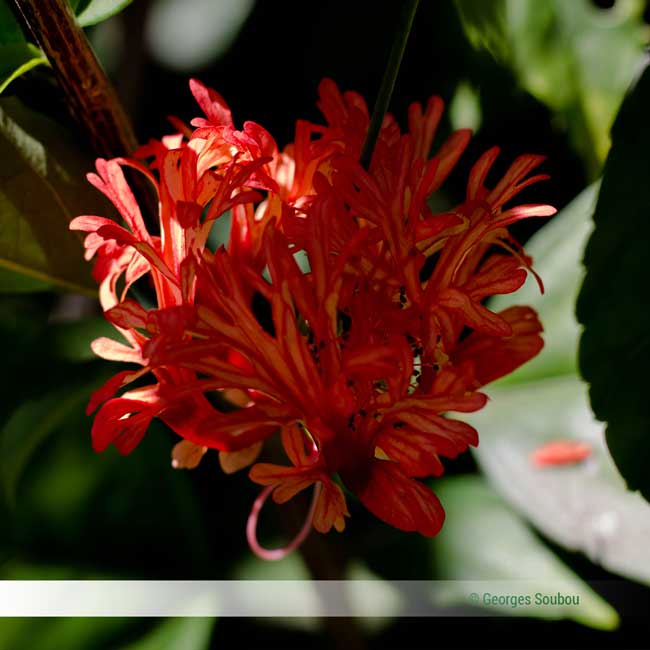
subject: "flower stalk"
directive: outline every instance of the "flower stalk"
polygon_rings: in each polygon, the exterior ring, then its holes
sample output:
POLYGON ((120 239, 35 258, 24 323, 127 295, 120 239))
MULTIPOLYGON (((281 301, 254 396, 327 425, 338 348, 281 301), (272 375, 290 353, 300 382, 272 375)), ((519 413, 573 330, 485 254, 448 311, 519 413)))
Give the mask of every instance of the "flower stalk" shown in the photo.
POLYGON ((396 33, 382 81, 377 100, 374 107, 366 138, 361 155, 360 161, 362 166, 368 170, 375 145, 379 135, 384 117, 388 109, 408 39, 420 0, 409 0, 404 5, 396 33))

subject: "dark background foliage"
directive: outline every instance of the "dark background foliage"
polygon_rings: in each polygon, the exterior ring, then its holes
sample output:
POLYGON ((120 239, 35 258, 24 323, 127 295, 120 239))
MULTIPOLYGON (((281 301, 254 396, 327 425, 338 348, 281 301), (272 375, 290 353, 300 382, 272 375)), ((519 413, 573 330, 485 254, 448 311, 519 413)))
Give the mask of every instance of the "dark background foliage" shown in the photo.
MULTIPOLYGON (((1 298, 0 325, 6 346, 0 416, 6 425, 21 402, 28 405, 20 417, 35 417, 34 440, 28 451, 15 452, 17 441, 3 437, 0 461, 20 475, 3 499, 0 559, 3 578, 85 577, 218 579, 248 576, 249 551, 244 540, 245 521, 257 490, 244 475, 224 476, 213 453, 194 472, 172 472, 168 457, 174 439, 163 427, 154 427, 141 446, 128 458, 119 457, 112 449, 97 457, 90 449, 88 420, 81 409, 91 387, 112 371, 108 364, 91 360, 84 346, 102 328, 94 304, 72 297, 45 292, 1 298), (53 418, 53 403, 59 404, 61 386, 70 406, 53 418)), ((324 77, 332 77, 342 90, 358 90, 372 107, 382 76, 400 5, 399 1, 256 2, 228 49, 191 69, 176 71, 156 60, 146 46, 145 30, 153 5, 149 0, 136 0, 122 14, 88 32, 115 83, 141 141, 172 131, 165 118, 172 114, 188 122, 198 112, 186 81, 194 75, 220 92, 231 107, 237 125, 252 119, 269 129, 281 147, 291 140, 296 118, 321 119, 315 105, 318 82, 324 77)), ((422 0, 390 109, 405 127, 407 105, 438 93, 449 104, 462 80, 476 90, 481 110, 481 127, 444 190, 447 203, 462 200, 469 168, 482 152, 496 144, 503 150, 493 175, 495 180, 520 153, 538 153, 549 157, 543 167, 552 179, 527 191, 523 202, 545 202, 563 208, 596 176, 556 111, 522 88, 511 68, 484 51, 477 51, 468 40, 453 2, 422 0)), ((547 545, 584 580, 613 581, 599 588, 623 617, 619 630, 607 632, 588 629, 570 621, 494 619, 448 619, 398 620, 376 632, 364 633, 370 648, 445 647, 639 647, 638 637, 648 633, 649 589, 620 579, 545 538, 547 545)), ((341 566, 360 557, 377 575, 388 578, 427 578, 439 575, 439 560, 423 539, 393 531, 351 503, 352 520, 343 536, 330 535, 327 550, 341 566)), ((48 648, 46 637, 74 648, 123 648, 155 627, 156 621, 116 621, 88 627, 47 620, 27 629, 24 621, 0 621, 0 648, 48 648)), ((331 640, 354 621, 330 625, 324 632, 279 626, 272 621, 231 620, 218 621, 211 635, 210 647, 331 647, 331 640)), ((8 93, 74 129, 59 93, 46 68, 40 68, 13 83, 8 93)), ((284 524, 267 511, 261 522, 270 543, 284 534, 284 524)), ((472 474, 478 470, 470 454, 446 466, 449 476, 472 474)), ((522 243, 543 225, 541 220, 529 220, 514 233, 522 243)), ((284 564, 272 576, 292 578, 296 575, 284 564)), ((601 12, 611 11, 613 3, 602 0, 591 4, 601 12)), ((452 130, 447 111, 439 138, 452 130)), ((192 32, 178 34, 178 39, 193 39, 192 32)))

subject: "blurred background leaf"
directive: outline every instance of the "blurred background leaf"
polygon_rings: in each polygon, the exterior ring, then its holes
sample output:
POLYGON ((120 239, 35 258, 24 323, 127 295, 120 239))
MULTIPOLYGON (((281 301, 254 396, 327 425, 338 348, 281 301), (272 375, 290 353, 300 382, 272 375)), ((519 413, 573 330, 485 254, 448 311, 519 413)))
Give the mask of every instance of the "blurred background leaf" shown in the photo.
POLYGON ((86 27, 91 26, 108 19, 126 8, 134 0, 68 0, 76 14, 77 20, 82 27, 86 27))
POLYGON ((554 591, 579 596, 581 605, 544 605, 532 603, 528 607, 491 606, 508 614, 554 619, 569 618, 596 628, 614 629, 619 621, 617 613, 538 539, 522 519, 497 496, 480 476, 460 476, 442 480, 436 486, 436 491, 445 505, 447 515, 443 529, 433 541, 437 561, 441 567, 440 578, 451 582, 436 586, 437 597, 441 602, 468 605, 466 592, 451 581, 526 581, 526 594, 533 589, 531 581, 537 583, 536 591, 547 594, 550 584, 554 591))
POLYGON ((607 422, 607 443, 614 459, 630 489, 639 490, 650 501, 650 473, 647 466, 650 453, 650 402, 647 397, 648 368, 650 364, 650 315, 646 298, 650 281, 647 258, 650 247, 650 132, 647 127, 648 111, 650 107, 650 67, 647 67, 625 101, 613 129, 613 145, 605 167, 601 189, 594 215, 595 229, 589 241, 584 257, 587 273, 577 303, 578 318, 585 328, 580 343, 580 370, 590 385, 591 404, 598 419, 607 422))
POLYGON ((28 293, 45 291, 51 289, 51 284, 43 280, 32 277, 0 267, 0 294, 9 293, 28 293))
POLYGON ((210 639, 214 625, 213 619, 190 618, 172 619, 143 624, 134 619, 106 618, 66 618, 62 619, 4 619, 0 629, 0 646, 8 649, 29 648, 33 650, 123 650, 206 650, 210 647, 210 639))
POLYGON ((209 618, 182 618, 180 619, 169 619, 164 621, 148 634, 142 638, 121 648, 119 650, 208 650, 210 643, 210 639, 214 625, 214 620, 209 618))
POLYGON ((505 65, 511 66, 523 88, 551 108, 566 126, 574 144, 585 162, 592 181, 598 174, 610 146, 609 131, 624 94, 640 65, 648 35, 648 26, 641 21, 645 5, 643 0, 617 0, 611 9, 601 9, 589 0, 457 0, 457 7, 469 40, 476 46, 486 48, 505 65))
POLYGON ((582 551, 594 562, 613 572, 650 584, 650 548, 641 541, 650 535, 650 507, 639 495, 629 492, 614 465, 605 445, 602 426, 595 422, 586 397, 587 388, 577 375, 576 354, 580 330, 574 314, 574 305, 584 273, 579 259, 592 229, 591 219, 597 185, 586 190, 531 239, 527 247, 546 286, 546 293, 541 295, 532 277, 519 293, 496 297, 490 306, 500 310, 514 304, 529 304, 537 309, 545 329, 545 346, 540 354, 526 366, 485 390, 492 399, 483 411, 468 418, 481 432, 481 440, 475 454, 480 467, 500 493, 550 539, 568 549, 582 551), (590 445, 593 454, 586 462, 571 466, 538 468, 531 463, 530 454, 541 446, 556 439, 579 440, 590 445))
POLYGON ((26 400, 12 413, 0 432, 0 479, 6 499, 12 506, 15 502, 15 493, 17 481, 33 453, 56 428, 62 424, 68 415, 86 404, 94 387, 85 383, 80 386, 68 385, 61 389, 51 391, 38 400, 26 400))
POLYGON ((471 44, 476 48, 483 48, 487 50, 497 59, 507 61, 511 54, 507 36, 507 0, 454 0, 464 30, 471 44))
POLYGON ((217 3, 210 0, 157 0, 152 4, 148 17, 145 30, 146 42, 154 59, 172 69, 187 71, 203 66, 224 53, 236 38, 239 30, 254 7, 254 0, 221 0, 217 3))
MULTIPOLYGON (((564 569, 587 581, 603 574, 599 567, 562 548, 580 549, 614 572, 647 582, 645 542, 637 536, 645 530, 646 504, 626 491, 607 456, 599 427, 593 422, 576 371, 576 348, 580 331, 572 311, 583 273, 578 260, 591 227, 590 218, 596 186, 542 228, 530 247, 548 291, 542 298, 530 280, 515 302, 535 304, 546 327, 546 351, 511 379, 487 391, 508 403, 501 409, 496 398, 486 408, 478 460, 503 503, 477 477, 433 484, 447 510, 452 541, 447 545, 385 527, 351 499, 352 520, 343 535, 328 536, 327 542, 350 567, 349 578, 430 579, 459 573, 478 557, 475 578, 486 566, 503 567, 503 548, 515 547, 522 560, 539 558, 546 570, 564 569), (529 465, 528 451, 556 434, 593 441, 594 457, 582 466, 537 470, 529 465), (473 522, 477 517, 485 527, 501 529, 500 545, 464 543, 484 538, 473 522), (475 499, 485 507, 485 516, 463 500, 475 499), (589 492, 599 494, 607 508, 597 509, 589 492), (590 530, 580 532, 575 518, 583 517, 590 530), (547 537, 532 535, 522 517, 547 537), (539 503, 548 489, 550 507, 539 503)), ((451 104, 439 128, 442 140, 452 128, 469 127, 479 131, 437 200, 441 210, 463 199, 469 168, 490 145, 502 147, 495 176, 522 152, 546 154, 550 183, 527 189, 524 202, 549 202, 561 208, 597 175, 599 159, 592 130, 607 134, 608 124, 586 120, 620 99, 641 49, 639 41, 645 33, 638 0, 617 0, 612 9, 601 9, 591 0, 521 0, 515 25, 510 5, 518 0, 421 3, 391 110, 403 124, 408 104, 438 93, 451 104), (465 3, 464 27, 480 11, 473 42, 480 43, 485 23, 496 60, 470 48, 456 9, 465 3), (589 46, 599 66, 591 67, 589 46)), ((170 451, 176 439, 162 426, 153 428, 135 454, 124 459, 112 450, 97 456, 90 446, 90 423, 82 401, 44 435, 29 454, 15 489, 16 508, 0 503, 0 574, 5 579, 119 578, 246 578, 289 579, 307 575, 298 555, 273 565, 253 559, 245 541, 246 517, 259 490, 242 474, 225 478, 211 452, 193 472, 170 470, 170 451)), ((320 3, 289 3, 140 0, 88 31, 105 67, 110 71, 143 141, 171 131, 165 117, 171 113, 187 121, 199 112, 187 88, 187 76, 197 76, 217 89, 231 105, 237 124, 251 118, 269 128, 281 147, 292 138, 296 118, 320 120, 315 105, 317 80, 330 75, 345 89, 359 90, 372 106, 392 36, 397 4, 336 0, 320 3)), ((114 367, 91 356, 88 344, 96 335, 116 336, 91 307, 69 311, 67 298, 46 290, 50 285, 0 268, 0 334, 6 342, 3 361, 6 384, 0 406, 0 430, 27 403, 44 404, 52 394, 70 394, 80 382, 94 383, 114 367)), ((62 622, 60 634, 52 621, 27 622, 18 636, 10 637, 13 621, 0 623, 0 647, 38 647, 50 634, 57 647, 120 650, 140 642, 160 645, 183 636, 173 621, 157 637, 158 621, 98 622, 94 627, 81 619, 62 622)), ((480 621, 455 620, 452 636, 460 643, 478 632, 485 647, 524 646, 531 638, 548 647, 562 640, 590 639, 592 646, 630 647, 640 626, 613 600, 625 622, 616 633, 588 630, 571 621, 480 621)), ((219 620, 210 647, 245 647, 260 638, 271 647, 332 647, 316 622, 219 620)), ((66 109, 46 67, 38 67, 9 86, 25 104, 65 123, 66 109)), ((435 634, 449 621, 398 619, 368 629, 368 647, 410 647, 435 634)), ((272 507, 265 509, 262 541, 270 545, 286 537, 272 507)), ((478 472, 471 455, 446 464, 448 475, 478 472)), ((612 611, 593 600, 594 608, 583 623, 604 626, 612 611)), ((76 12, 123 7, 127 3, 76 2, 76 12)), ((546 221, 531 221, 514 230, 522 242, 546 221)), ((109 214, 86 198, 80 211, 109 214)), ((85 163, 75 176, 81 188, 91 164, 85 163)), ((27 448, 34 430, 26 426, 23 437, 27 448)), ((639 602, 650 603, 650 591, 644 588, 639 602)))
POLYGON ((579 378, 569 375, 486 391, 493 400, 484 411, 471 418, 471 422, 481 430, 481 441, 476 453, 478 463, 494 487, 548 538, 571 551, 581 551, 593 562, 612 572, 650 585, 650 547, 642 541, 650 536, 650 506, 638 495, 627 490, 608 453, 604 443, 602 427, 593 419, 586 396, 587 387, 579 378), (586 461, 567 466, 537 467, 531 462, 531 454, 544 444, 558 439, 583 441, 591 447, 591 456, 586 461))
POLYGON ((0 180, 0 210, 2 214, 0 225, 0 267, 46 282, 96 296, 96 284, 90 274, 90 266, 83 258, 82 238, 68 229, 71 218, 80 214, 110 214, 105 199, 85 181, 85 174, 92 166, 90 157, 75 145, 73 137, 54 121, 25 107, 15 98, 0 99, 0 154, 3 164, 0 180))

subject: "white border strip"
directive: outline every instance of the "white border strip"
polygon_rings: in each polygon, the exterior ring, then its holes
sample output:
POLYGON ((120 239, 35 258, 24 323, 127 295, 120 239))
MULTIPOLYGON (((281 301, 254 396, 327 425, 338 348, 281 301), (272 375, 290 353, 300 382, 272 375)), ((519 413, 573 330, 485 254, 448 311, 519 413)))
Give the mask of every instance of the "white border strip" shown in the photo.
POLYGON ((575 616, 594 594, 588 589, 576 592, 575 586, 535 581, 396 581, 390 582, 379 580, 319 581, 246 580, 242 581, 166 581, 88 580, 14 581, 0 581, 0 617, 324 617, 353 616, 357 617, 466 616, 525 614, 527 609, 543 607, 548 609, 547 615, 575 616))

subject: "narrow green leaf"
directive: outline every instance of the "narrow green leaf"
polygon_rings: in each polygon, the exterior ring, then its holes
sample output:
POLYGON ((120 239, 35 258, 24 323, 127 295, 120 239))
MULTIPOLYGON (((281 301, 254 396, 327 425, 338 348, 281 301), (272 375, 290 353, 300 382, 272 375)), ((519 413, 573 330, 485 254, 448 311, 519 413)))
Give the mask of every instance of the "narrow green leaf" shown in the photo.
POLYGON ((650 104, 650 67, 647 67, 635 87, 626 99, 612 131, 613 145, 607 161, 594 217, 595 229, 587 247, 584 260, 587 272, 577 304, 578 318, 585 327, 580 343, 580 371, 590 385, 591 404, 597 417, 607 423, 607 443, 614 459, 630 489, 639 490, 650 501, 650 411, 648 371, 650 364, 650 313, 647 302, 650 273, 647 257, 650 249, 650 132, 647 127, 647 117, 650 104))
POLYGON ((42 64, 48 64, 46 59, 39 48, 27 42, 20 27, 7 3, 3 0, 0 3, 0 95, 13 80, 35 67, 42 64))
MULTIPOLYGON (((0 94, 7 88, 12 81, 39 65, 49 65, 47 59, 40 49, 31 43, 27 42, 21 28, 5 0, 0 0, 0 94)), ((82 27, 89 27, 105 20, 120 12, 134 0, 67 0, 77 17, 77 20, 82 27)))
POLYGON ((48 65, 47 60, 40 49, 29 43, 24 43, 0 44, 0 95, 8 87, 10 83, 30 70, 39 65, 48 65))
POLYGON ((0 177, 0 267, 71 290, 96 295, 96 286, 90 274, 90 265, 84 261, 81 237, 67 228, 71 219, 80 214, 104 214, 108 207, 106 201, 85 181, 85 173, 92 168, 91 158, 79 149, 71 135, 67 133, 55 122, 26 108, 15 98, 0 99, 0 157, 3 161, 3 171, 0 177))
POLYGON ((82 27, 92 26, 113 16, 125 9, 133 0, 88 0, 79 3, 77 10, 77 20, 82 27))
POLYGON ((447 517, 442 531, 432 542, 443 579, 451 581, 471 581, 476 598, 467 599, 466 585, 451 582, 446 585, 450 593, 444 597, 467 604, 492 607, 502 614, 518 615, 549 619, 570 619, 595 628, 611 630, 618 626, 618 614, 585 583, 565 565, 538 539, 521 518, 512 511, 478 476, 461 476, 443 480, 436 485, 436 490, 445 506, 447 517), (486 605, 485 592, 495 595, 529 596, 530 604, 524 601, 520 606, 502 605, 486 605), (536 594, 555 596, 558 592, 579 597, 579 604, 545 604, 537 602, 536 594), (509 594, 499 593, 505 587, 517 593, 509 594), (522 585, 518 590, 514 585, 522 585))

